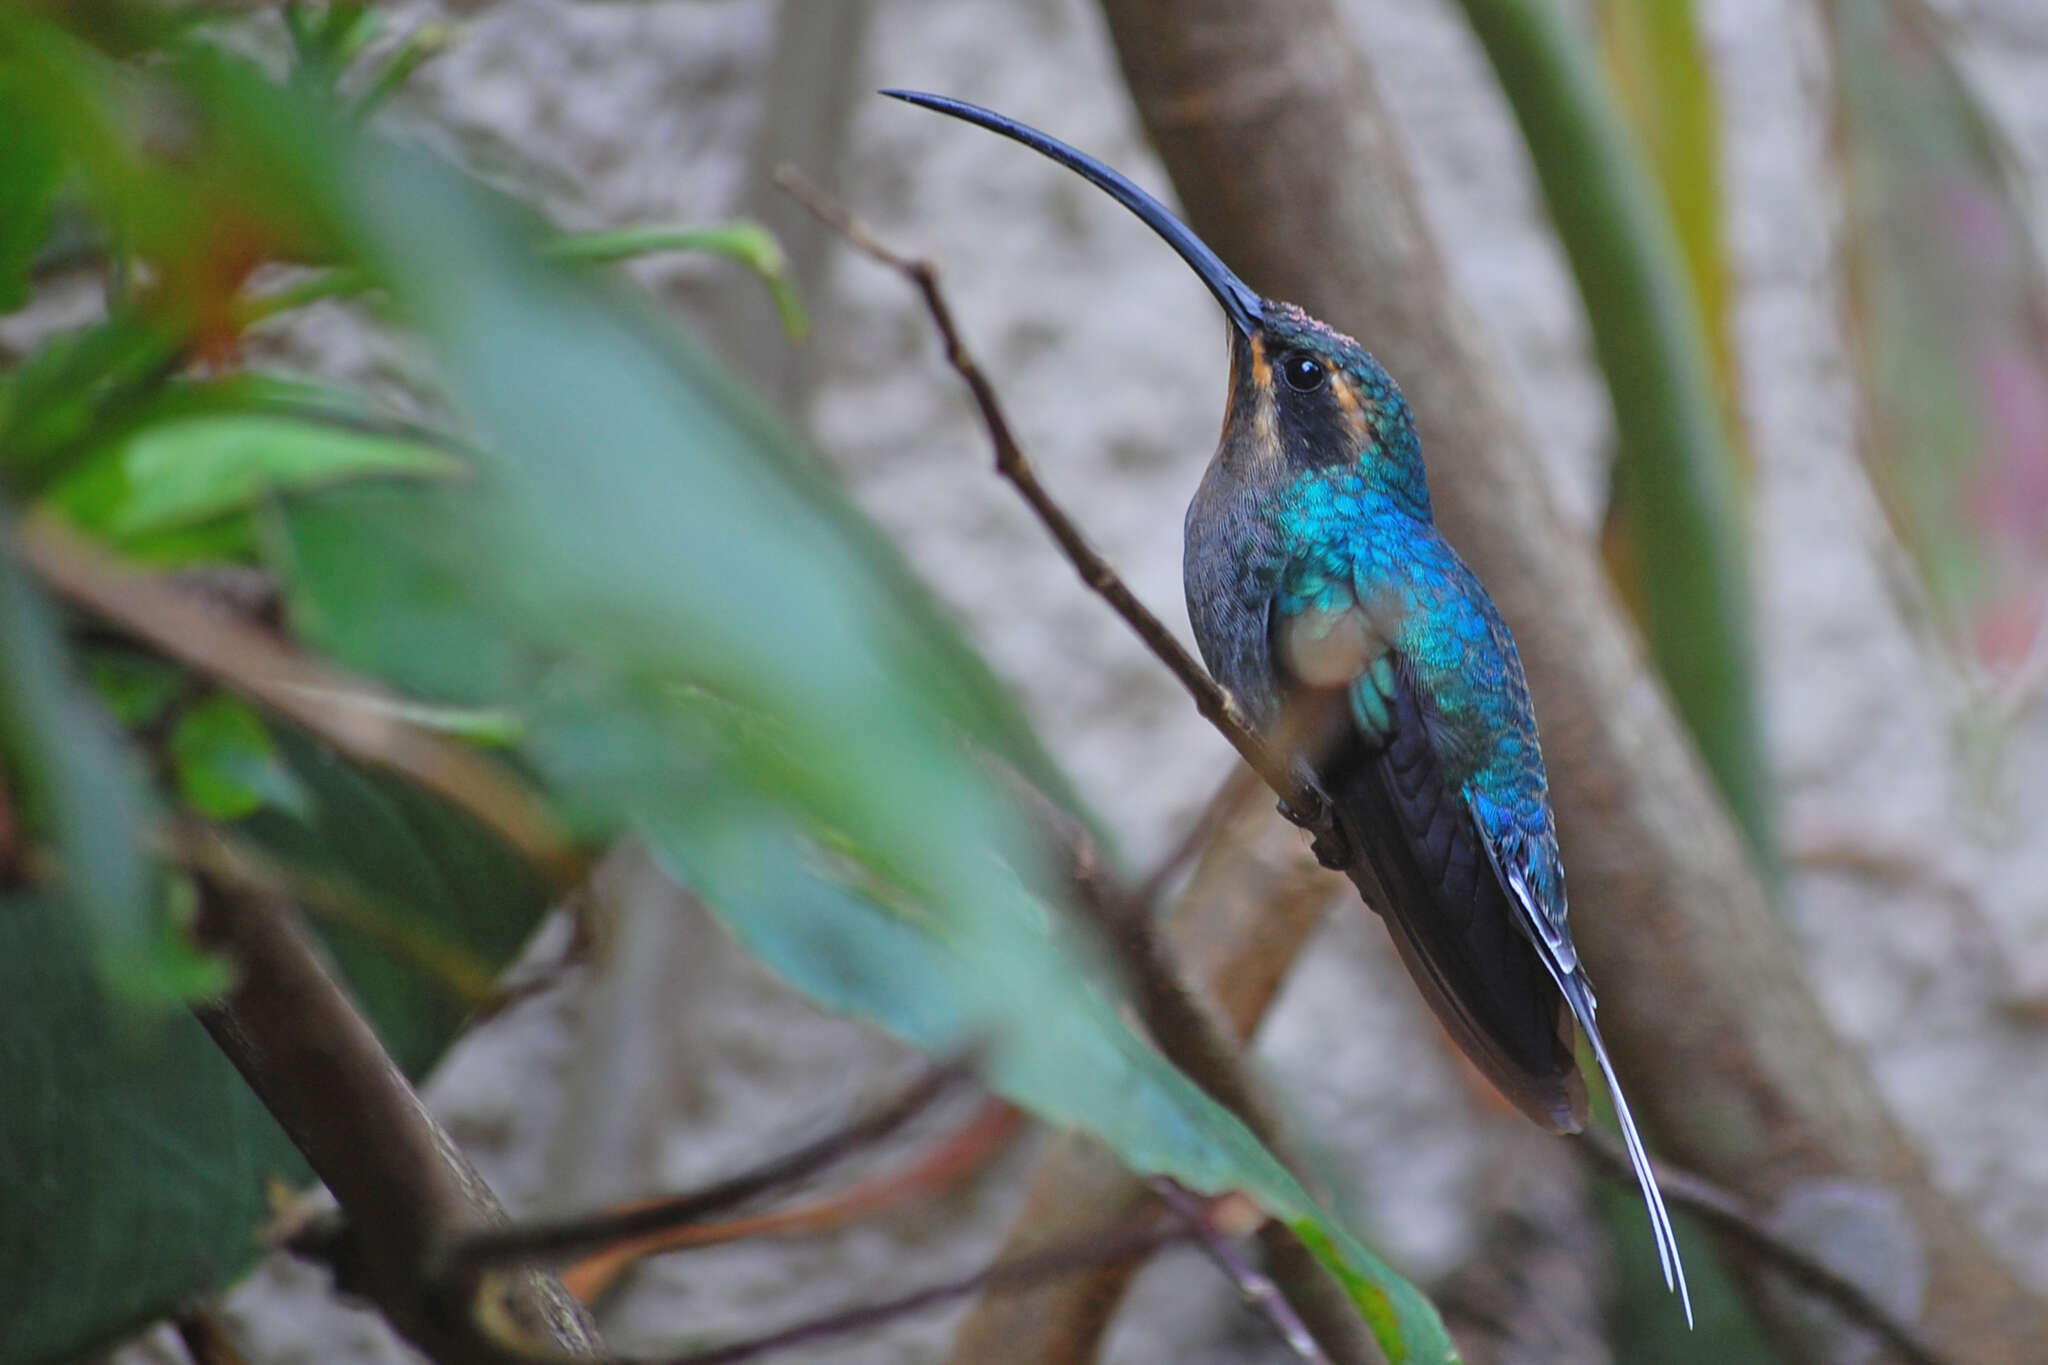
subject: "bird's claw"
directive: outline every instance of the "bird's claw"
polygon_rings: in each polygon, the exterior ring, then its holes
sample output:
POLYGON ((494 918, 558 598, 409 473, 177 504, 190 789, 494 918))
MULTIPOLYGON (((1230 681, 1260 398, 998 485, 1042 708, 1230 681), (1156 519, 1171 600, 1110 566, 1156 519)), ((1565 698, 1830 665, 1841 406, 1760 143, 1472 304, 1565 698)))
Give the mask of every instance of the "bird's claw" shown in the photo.
POLYGON ((1311 849, 1324 869, 1343 871, 1353 862, 1350 846, 1336 820, 1333 804, 1312 778, 1302 776, 1296 801, 1283 798, 1277 803, 1277 811, 1292 823, 1312 835, 1311 849))

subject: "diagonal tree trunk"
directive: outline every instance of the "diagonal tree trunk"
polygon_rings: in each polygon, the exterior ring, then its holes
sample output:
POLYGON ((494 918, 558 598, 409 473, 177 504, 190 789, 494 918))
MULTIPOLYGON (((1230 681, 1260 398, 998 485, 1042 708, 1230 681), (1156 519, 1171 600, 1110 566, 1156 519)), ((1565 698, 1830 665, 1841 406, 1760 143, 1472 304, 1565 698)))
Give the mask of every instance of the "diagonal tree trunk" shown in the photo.
MULTIPOLYGON (((2024 1291, 1966 1218, 1930 1185, 1925 1162, 1889 1114, 1864 1067, 1827 1025, 1801 973, 1798 952, 1658 686, 1590 547, 1559 526, 1530 453, 1532 438, 1507 407, 1470 315, 1456 301, 1422 216, 1417 191, 1368 69, 1329 1, 1102 0, 1133 96, 1197 230, 1257 289, 1296 302, 1371 346, 1403 386, 1419 420, 1440 522, 1495 595, 1519 640, 1543 731, 1581 944, 1601 990, 1602 1015, 1639 1108, 1668 1152, 1789 1223, 1820 1202, 1850 1218, 1860 1240, 1921 1265, 1919 1292, 1891 1305, 1956 1361, 1999 1362, 2036 1358, 2048 1334, 2048 1308, 2024 1291)), ((1758 1306, 1791 1334, 1811 1320, 1774 1294, 1758 1306)))

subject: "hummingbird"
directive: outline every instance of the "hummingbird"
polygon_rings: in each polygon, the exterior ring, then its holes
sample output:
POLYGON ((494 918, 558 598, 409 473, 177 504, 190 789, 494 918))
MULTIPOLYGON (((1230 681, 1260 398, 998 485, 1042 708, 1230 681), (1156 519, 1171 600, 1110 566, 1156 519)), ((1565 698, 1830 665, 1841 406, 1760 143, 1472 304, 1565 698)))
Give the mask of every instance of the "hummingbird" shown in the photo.
POLYGON ((881 93, 976 124, 1036 150, 1107 192, 1171 245, 1215 297, 1229 322, 1230 389, 1222 434, 1185 516, 1184 586, 1192 629, 1204 663, 1286 764, 1296 788, 1280 809, 1311 833, 1317 858, 1348 876, 1385 922, 1403 963, 1445 1030, 1502 1095, 1547 1131, 1580 1132, 1586 1120, 1586 1092, 1575 1061, 1573 1028, 1583 1032, 1608 1089, 1652 1227, 1665 1282, 1693 1317, 1675 1236, 1642 1140, 1597 1024, 1595 995, 1568 928, 1565 881, 1534 713, 1514 640, 1482 584, 1436 528, 1416 424, 1397 383, 1361 344, 1291 304, 1257 294, 1161 202, 1104 163, 1045 133, 983 107, 933 94, 891 89, 881 93))

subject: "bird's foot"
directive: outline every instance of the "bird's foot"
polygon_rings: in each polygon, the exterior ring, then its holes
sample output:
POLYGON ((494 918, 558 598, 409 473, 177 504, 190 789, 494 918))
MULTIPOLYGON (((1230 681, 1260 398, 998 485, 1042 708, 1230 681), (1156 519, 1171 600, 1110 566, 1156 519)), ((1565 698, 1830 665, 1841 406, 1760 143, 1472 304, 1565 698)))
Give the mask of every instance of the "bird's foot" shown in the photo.
POLYGON ((1336 819, 1334 805, 1311 773, 1296 771, 1298 794, 1293 802, 1283 797, 1277 804, 1277 811, 1292 823, 1310 833, 1312 837, 1311 848, 1321 865, 1330 870, 1346 870, 1353 860, 1351 848, 1336 819))

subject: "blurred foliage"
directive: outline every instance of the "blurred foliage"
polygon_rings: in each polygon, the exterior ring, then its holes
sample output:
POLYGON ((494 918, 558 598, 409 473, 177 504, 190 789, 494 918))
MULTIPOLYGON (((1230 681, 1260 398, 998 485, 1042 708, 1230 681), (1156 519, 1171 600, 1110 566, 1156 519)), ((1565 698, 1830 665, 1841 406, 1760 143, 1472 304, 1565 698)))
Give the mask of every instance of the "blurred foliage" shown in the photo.
POLYGON ((1740 414, 1734 399, 1738 382, 1729 335, 1730 325, 1720 164, 1722 146, 1720 105, 1697 22, 1694 0, 1600 0, 1595 7, 1602 59, 1618 105, 1633 131, 1672 224, 1707 341, 1709 357, 1732 433, 1740 414))
MULTIPOLYGON (((773 273, 757 229, 647 230, 569 241, 454 169, 365 135, 365 115, 433 45, 404 39, 369 71, 383 21, 363 4, 285 11, 293 58, 282 85, 207 34, 214 21, 166 6, 100 3, 72 12, 0 11, 0 108, 20 122, 19 177, 1 184, 0 293, 34 299, 56 204, 74 217, 107 288, 106 316, 51 336, 0 381, 0 488, 30 515, 56 517, 132 562, 213 573, 256 565, 279 590, 293 641, 396 690, 377 718, 495 744, 505 782, 533 782, 588 846, 634 832, 772 965, 814 996, 936 1052, 978 1048, 991 1084, 1055 1123, 1095 1132, 1135 1167, 1206 1191, 1243 1190, 1299 1231, 1353 1294, 1391 1360, 1446 1361, 1453 1353, 1431 1306, 1319 1208, 1255 1139, 1132 1032, 1090 944, 1058 911, 1068 892, 1066 853, 1018 809, 1019 779, 1088 820, 1007 694, 809 452, 697 347, 591 262, 681 246, 737 253, 773 273), (445 431, 400 423, 363 395, 250 371, 248 327, 343 292, 362 297, 430 354, 434 372, 411 377, 445 431), (278 290, 275 266, 312 270, 278 290)), ((33 1224, 0 1219, 0 1263, 51 1308, 31 1340, 7 1339, 0 1360, 38 1360, 83 1348, 249 1263, 256 1174, 278 1168, 273 1130, 243 1095, 200 1116, 152 1096, 213 1093, 221 1063, 167 1005, 220 989, 221 967, 195 954, 180 928, 190 888, 154 856, 167 813, 209 822, 316 922, 390 1048, 414 1073, 431 1062, 527 935, 555 888, 478 821, 219 690, 148 653, 51 612, 15 559, 0 557, 0 728, 25 856, 24 957, 91 954, 63 1006, 95 1021, 51 1033, 51 1004, 32 990, 0 998, 0 1035, 40 1040, 44 1055, 0 1120, 6 1191, 76 1167, 69 1145, 123 1114, 175 1161, 129 1160, 102 1204, 44 1194, 45 1221, 164 1207, 184 1187, 223 1190, 204 1226, 168 1218, 114 1223, 140 1272, 113 1280, 100 1241, 38 1257, 33 1224)))
POLYGON ((1844 225, 1849 329, 1865 414, 1859 449, 1891 523, 1923 581, 1942 637, 1970 673, 2009 683, 2038 652, 2048 603, 2048 292, 2040 240, 2005 150, 1947 49, 1937 17, 1915 0, 1832 0, 1824 6, 1834 47, 1837 147, 1848 192, 1844 225))
POLYGON ((1509 98, 1581 294, 1615 415, 1615 482, 1626 522, 1630 587, 1660 676, 1739 827, 1765 870, 1777 869, 1772 787, 1761 730, 1749 594, 1746 510, 1714 376, 1711 334, 1666 205, 1587 45, 1554 0, 1464 0, 1465 12, 1509 98))
POLYGON ((6 1078, 7 1099, 0 1116, 0 1357, 10 1362, 64 1362, 230 1284, 256 1254, 256 1230, 267 1216, 266 1179, 305 1180, 307 1172, 282 1132, 192 1015, 112 1010, 73 898, 22 892, 0 897, 0 1075, 6 1078))

